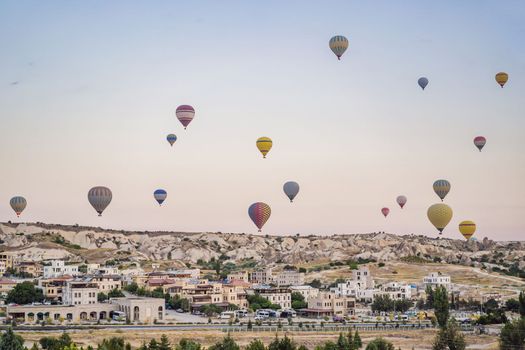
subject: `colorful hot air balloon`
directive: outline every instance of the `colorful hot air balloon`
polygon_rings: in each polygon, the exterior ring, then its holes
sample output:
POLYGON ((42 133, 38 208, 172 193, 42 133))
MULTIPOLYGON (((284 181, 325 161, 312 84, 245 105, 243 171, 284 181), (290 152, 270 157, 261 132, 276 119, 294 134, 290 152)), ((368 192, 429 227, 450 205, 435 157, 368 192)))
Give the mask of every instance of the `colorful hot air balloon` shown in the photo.
POLYGON ((444 229, 452 219, 453 213, 452 209, 447 205, 442 203, 438 203, 433 205, 428 208, 427 213, 428 218, 432 224, 436 227, 441 234, 444 229))
POLYGON ((381 209, 381 211, 385 218, 388 216, 390 210, 388 210, 390 209, 385 207, 381 209))
POLYGON ((168 142, 169 142, 172 147, 173 145, 176 141, 177 140, 177 136, 174 134, 168 134, 166 138, 168 142))
POLYGON ((267 153, 269 152, 272 147, 273 143, 271 139, 267 137, 259 137, 256 142, 256 146, 263 156, 263 158, 266 158, 267 153))
POLYGON ((476 230, 476 225, 473 221, 467 220, 466 221, 462 221, 459 225, 459 230, 466 240, 469 240, 474 234, 476 230))
POLYGON ((269 218, 271 214, 271 210, 270 206, 265 203, 261 202, 256 202, 251 205, 248 210, 248 213, 251 219, 257 227, 260 233, 262 228, 269 218))
POLYGON ((101 186, 97 186, 90 189, 88 193, 88 200, 90 203, 100 216, 102 216, 102 213, 110 203, 112 199, 112 193, 110 189, 106 187, 101 186))
POLYGON ((156 189, 158 190, 154 191, 154 196, 155 200, 160 204, 158 205, 162 205, 162 204, 165 200, 167 196, 167 192, 165 190, 161 189, 156 189))
POLYGON ((422 77, 418 79, 418 85, 424 90, 427 85, 428 85, 429 81, 426 77, 422 77))
POLYGON ((500 72, 496 74, 495 79, 499 85, 500 85, 502 89, 507 82, 508 80, 508 74, 504 72, 500 72))
POLYGON ((298 193, 300 188, 298 183, 297 183, 293 181, 287 181, 283 186, 283 190, 286 195, 290 200, 290 202, 293 202, 293 200, 296 196, 298 193))
POLYGON ((401 195, 396 198, 396 201, 401 208, 403 209, 404 206, 407 202, 407 197, 403 195, 401 195))
POLYGON ((474 142, 475 146, 479 149, 480 153, 486 143, 486 138, 482 136, 478 136, 474 138, 474 142))
POLYGON ((433 185, 434 192, 437 194, 442 201, 450 191, 451 187, 450 183, 446 180, 436 180, 433 185))
POLYGON ((176 116, 181 123, 184 127, 185 130, 187 127, 193 119, 195 114, 195 111, 193 107, 189 105, 180 105, 176 110, 176 116))
POLYGON ((20 216, 23 211, 26 207, 27 206, 27 202, 25 198, 20 196, 16 196, 12 198, 11 197, 10 204, 11 208, 14 210, 18 218, 20 216))
POLYGON ((339 35, 336 36, 332 37, 329 42, 329 46, 330 48, 337 57, 339 61, 341 57, 347 49, 349 44, 348 40, 346 37, 339 35))

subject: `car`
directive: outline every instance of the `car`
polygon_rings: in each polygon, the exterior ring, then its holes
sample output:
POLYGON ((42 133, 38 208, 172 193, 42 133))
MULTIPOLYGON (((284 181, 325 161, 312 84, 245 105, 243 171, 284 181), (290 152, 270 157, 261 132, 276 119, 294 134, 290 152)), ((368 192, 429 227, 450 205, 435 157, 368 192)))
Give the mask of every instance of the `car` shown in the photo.
POLYGON ((268 317, 265 317, 261 315, 256 315, 254 318, 254 320, 263 320, 267 318, 268 317))
POLYGON ((175 310, 177 313, 184 313, 184 310, 180 308, 175 310))

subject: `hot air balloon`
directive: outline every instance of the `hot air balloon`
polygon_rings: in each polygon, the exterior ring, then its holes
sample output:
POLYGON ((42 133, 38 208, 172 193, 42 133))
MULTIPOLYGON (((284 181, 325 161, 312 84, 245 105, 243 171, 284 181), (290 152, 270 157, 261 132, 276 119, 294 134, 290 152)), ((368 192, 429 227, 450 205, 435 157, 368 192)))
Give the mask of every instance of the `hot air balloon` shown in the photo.
POLYGON ((428 218, 432 224, 436 227, 441 235, 443 230, 448 224, 452 220, 453 213, 452 209, 447 205, 442 203, 438 203, 433 205, 428 208, 427 213, 428 218))
POLYGON ((106 187, 101 186, 97 186, 90 189, 88 193, 88 200, 90 203, 100 216, 102 216, 102 213, 110 203, 112 199, 112 193, 110 189, 106 187))
POLYGON ((466 240, 469 240, 474 234, 476 230, 476 225, 473 221, 467 220, 466 221, 462 221, 459 225, 459 230, 466 240))
POLYGON ((396 201, 401 208, 403 209, 404 206, 407 202, 407 197, 403 195, 401 195, 396 198, 396 201))
POLYGON ((390 210, 388 210, 390 209, 385 207, 381 209, 381 211, 385 218, 388 216, 390 210))
POLYGON ((433 185, 434 192, 437 194, 442 201, 450 191, 451 187, 450 183, 446 180, 436 180, 433 185))
POLYGON ((300 188, 298 183, 297 183, 293 181, 287 181, 283 186, 283 190, 286 195, 290 200, 290 202, 293 202, 293 200, 296 196, 298 193, 300 188))
POLYGON ((248 213, 251 219, 257 227, 260 233, 262 228, 269 218, 271 214, 271 210, 270 206, 265 203, 261 202, 256 202, 251 205, 248 210, 248 213))
POLYGON ((193 119, 195 114, 195 111, 193 107, 189 105, 180 105, 176 110, 176 116, 181 123, 184 127, 185 130, 187 127, 193 119))
POLYGON ((506 83, 507 83, 508 79, 508 74, 504 72, 500 72, 496 74, 495 78, 498 84, 503 88, 506 83))
POLYGON ((348 40, 346 37, 339 35, 336 36, 332 37, 329 42, 329 46, 330 48, 337 57, 339 61, 341 57, 347 49, 349 44, 348 40))
POLYGON ((27 203, 27 202, 25 198, 20 196, 16 196, 12 198, 11 197, 10 204, 11 208, 14 210, 17 216, 18 218, 26 207, 27 203))
POLYGON ((168 142, 169 142, 172 147, 173 145, 176 141, 177 140, 177 136, 174 134, 168 134, 166 138, 168 142))
POLYGON ((418 85, 424 90, 427 85, 428 85, 429 81, 426 77, 422 77, 418 79, 418 85))
POLYGON ((160 204, 158 205, 162 205, 162 204, 165 200, 167 196, 167 192, 164 190, 162 189, 158 189, 154 191, 154 196, 155 200, 160 204))
POLYGON ((486 143, 486 138, 482 136, 478 136, 474 138, 474 142, 475 146, 479 149, 480 153, 486 143))
POLYGON ((257 139, 256 144, 257 147, 263 156, 263 158, 266 158, 266 154, 269 152, 272 147, 273 143, 271 139, 267 137, 261 137, 257 139))

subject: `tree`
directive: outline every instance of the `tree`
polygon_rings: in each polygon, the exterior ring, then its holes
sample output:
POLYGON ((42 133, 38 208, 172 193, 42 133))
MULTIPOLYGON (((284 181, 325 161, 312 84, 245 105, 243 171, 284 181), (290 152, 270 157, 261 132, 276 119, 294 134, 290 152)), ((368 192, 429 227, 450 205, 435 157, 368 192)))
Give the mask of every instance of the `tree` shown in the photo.
POLYGON ((159 350, 159 344, 155 338, 152 338, 149 343, 148 346, 148 350, 159 350))
POLYGON ((158 349, 159 350, 171 350, 171 346, 167 337, 167 336, 163 334, 161 337, 160 342, 158 349))
POLYGON ((425 305, 427 309, 432 309, 434 306, 434 291, 430 285, 427 285, 425 290, 426 298, 426 305, 425 305))
POLYGON ((32 303, 37 302, 43 302, 44 298, 42 290, 35 287, 34 283, 26 281, 16 285, 7 295, 6 302, 9 303, 14 303, 23 305, 32 303))
POLYGON ((247 324, 247 328, 248 330, 252 330, 253 329, 253 325, 251 319, 249 319, 247 324))
POLYGON ((464 350, 466 347, 465 339, 459 327, 453 319, 448 321, 445 327, 440 328, 433 343, 432 350, 464 350))
POLYGON ((105 301, 108 300, 108 295, 102 292, 99 292, 97 295, 97 301, 100 302, 100 303, 105 301))
POLYGON ((322 284, 320 280, 319 279, 315 279, 311 281, 309 285, 314 288, 321 288, 322 286, 322 284))
POLYGON ((233 338, 231 338, 229 334, 223 339, 223 340, 209 347, 208 350, 240 350, 240 349, 239 345, 235 342, 233 338))
POLYGON ((179 342, 180 343, 175 346, 175 350, 201 350, 201 344, 189 339, 184 338, 179 341, 179 342))
POLYGON ((367 345, 366 350, 393 350, 395 349, 393 344, 386 340, 380 337, 373 340, 367 345))
POLYGON ((390 297, 389 295, 379 295, 375 297, 373 302, 371 306, 373 312, 386 312, 393 311, 395 303, 394 302, 390 297))
POLYGON ((509 311, 518 313, 520 310, 520 303, 518 300, 511 298, 513 299, 508 299, 505 304, 506 309, 509 311))
POLYGON ((136 294, 139 288, 136 282, 133 282, 123 288, 129 293, 136 294))
POLYGON ((399 300, 396 300, 394 303, 395 307, 395 311, 403 312, 403 313, 407 311, 412 307, 413 307, 413 302, 407 299, 403 299, 399 300))
POLYGON ((246 346, 245 350, 266 350, 266 348, 265 346, 260 339, 254 339, 246 346))
POLYGON ((24 350, 24 340, 21 336, 17 335, 13 332, 12 328, 11 327, 6 330, 6 331, 0 338, 0 349, 3 350, 24 350))
POLYGON ((337 350, 337 344, 331 341, 327 341, 322 345, 316 346, 315 350, 337 350))
POLYGON ((521 317, 525 317, 525 293, 522 291, 519 296, 519 302, 520 306, 519 307, 519 314, 520 312, 521 317))
POLYGON ((289 338, 285 335, 285 337, 279 340, 276 336, 275 339, 268 345, 268 350, 296 350, 296 346, 294 342, 289 338))
POLYGON ((508 323, 502 328, 500 335, 500 350, 525 350, 525 318, 522 318, 508 323))
POLYGON ((308 305, 306 301, 305 303, 304 297, 301 293, 297 292, 293 292, 291 295, 291 304, 292 308, 296 310, 300 309, 307 308, 308 305))
POLYGON ((126 350, 126 346, 130 346, 129 343, 126 344, 123 338, 119 337, 112 337, 108 339, 103 339, 102 343, 98 344, 98 346, 97 350, 126 350))
POLYGON ((345 336, 344 336, 341 332, 337 341, 337 349, 340 350, 352 350, 351 344, 345 336))
POLYGON ((108 294, 109 299, 110 298, 114 298, 125 297, 124 293, 119 289, 115 288, 116 289, 112 289, 108 294))
POLYGON ((356 330, 354 337, 354 347, 355 349, 359 349, 363 346, 361 338, 358 332, 358 330, 356 330))
POLYGON ((434 292, 434 310, 437 321, 440 327, 443 328, 447 325, 447 322, 449 318, 449 309, 448 292, 444 286, 437 286, 434 292))
POLYGON ((63 332, 59 338, 51 337, 44 337, 39 340, 40 346, 41 344, 42 349, 47 350, 61 350, 65 347, 71 346, 72 342, 72 341, 69 335, 65 332, 63 332))

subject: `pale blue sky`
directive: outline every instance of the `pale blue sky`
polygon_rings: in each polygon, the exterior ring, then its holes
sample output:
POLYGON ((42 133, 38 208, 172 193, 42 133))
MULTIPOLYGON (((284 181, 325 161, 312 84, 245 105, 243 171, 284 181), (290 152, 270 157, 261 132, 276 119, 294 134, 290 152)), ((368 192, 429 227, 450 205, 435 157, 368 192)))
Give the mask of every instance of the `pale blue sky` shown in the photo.
POLYGON ((299 233, 354 233, 380 231, 437 235, 426 217, 426 208, 439 200, 430 187, 435 179, 446 178, 453 184, 446 201, 456 213, 443 236, 458 238, 457 223, 468 218, 477 222, 479 238, 521 239, 524 230, 525 160, 523 153, 525 70, 525 4, 521 1, 471 1, 44 1, 1 1, 0 8, 0 114, 2 121, 0 144, 0 217, 2 221, 17 220, 8 203, 12 195, 25 195, 29 203, 22 220, 80 224, 127 229, 256 232, 247 214, 248 205, 259 200, 271 205, 273 213, 263 232, 272 234, 299 233), (85 199, 90 186, 109 186, 115 198, 100 219, 85 199), (197 116, 185 132, 173 113, 179 104, 193 104, 197 116), (328 47, 329 38, 338 34, 347 36, 351 45, 339 63, 328 47), (302 189, 292 206, 281 191, 284 181, 296 180, 302 189), (272 137, 275 146, 263 161, 254 144, 259 135, 272 137), (168 190, 168 199, 160 209, 151 195, 159 187, 168 190), (511 77, 503 90, 495 83, 494 74, 506 70, 511 77), (482 153, 477 152, 471 139, 484 134, 489 140, 482 153), (395 206, 395 197, 404 193, 409 199, 403 212, 395 206), (431 82, 424 92, 416 85, 419 76, 427 76, 431 82), (172 149, 164 139, 170 131, 180 137, 172 149), (384 205, 392 209, 386 221, 379 211, 384 205))

